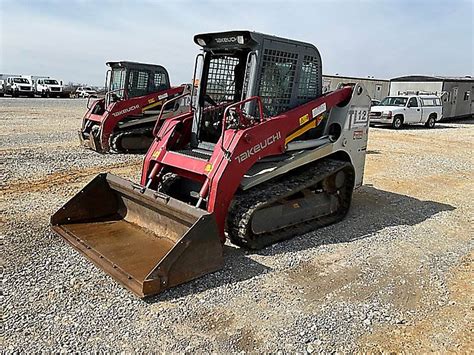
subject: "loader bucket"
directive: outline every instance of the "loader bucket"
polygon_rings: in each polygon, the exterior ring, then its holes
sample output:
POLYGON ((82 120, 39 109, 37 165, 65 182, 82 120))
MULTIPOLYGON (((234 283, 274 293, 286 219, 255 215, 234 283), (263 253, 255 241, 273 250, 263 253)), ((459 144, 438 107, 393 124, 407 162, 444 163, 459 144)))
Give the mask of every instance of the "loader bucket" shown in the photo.
POLYGON ((156 294, 166 289, 188 281, 221 268, 223 263, 223 250, 214 216, 203 210, 194 207, 155 191, 147 189, 111 174, 100 174, 51 217, 52 230, 63 238, 84 255, 123 285, 140 297, 144 297, 156 294))

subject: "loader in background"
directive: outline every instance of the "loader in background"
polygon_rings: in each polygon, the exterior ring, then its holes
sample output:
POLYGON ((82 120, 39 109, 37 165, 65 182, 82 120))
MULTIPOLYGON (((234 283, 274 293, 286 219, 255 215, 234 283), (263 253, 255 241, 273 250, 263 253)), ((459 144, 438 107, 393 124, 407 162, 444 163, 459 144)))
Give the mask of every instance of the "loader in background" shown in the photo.
MULTIPOLYGON (((194 82, 200 82, 196 92, 184 95, 194 96, 188 111, 169 118, 154 128, 155 140, 145 156, 140 185, 109 174, 100 174, 51 217, 52 229, 109 274, 140 297, 152 295, 221 268, 223 261, 223 245, 227 236, 235 244, 251 249, 257 249, 341 220, 348 213, 353 189, 362 184, 366 152, 370 99, 362 85, 347 86, 323 95, 321 58, 317 49, 311 44, 247 31, 198 34, 194 39, 204 52, 196 57, 194 82)), ((162 111, 175 102, 172 98, 162 107, 162 111)))
MULTIPOLYGON (((107 71, 106 80, 107 91, 104 98, 92 102, 83 118, 79 136, 82 145, 101 153, 109 152, 122 153, 145 153, 153 140, 152 131, 162 104, 166 100, 180 95, 189 90, 188 86, 171 87, 168 73, 163 66, 124 61, 106 63, 111 69, 107 71)), ((168 114, 179 109, 179 103, 168 114)))

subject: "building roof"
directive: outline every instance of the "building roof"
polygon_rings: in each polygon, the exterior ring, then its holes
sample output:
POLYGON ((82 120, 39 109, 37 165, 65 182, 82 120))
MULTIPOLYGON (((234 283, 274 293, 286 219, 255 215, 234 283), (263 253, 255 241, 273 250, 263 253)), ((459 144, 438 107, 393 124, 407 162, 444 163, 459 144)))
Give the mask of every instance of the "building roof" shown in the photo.
POLYGON ((334 78, 342 79, 357 80, 379 81, 385 82, 389 82, 391 80, 387 79, 381 79, 370 77, 355 77, 351 76, 335 75, 331 75, 323 74, 323 77, 334 78))
POLYGON ((449 81, 470 82, 474 82, 474 78, 470 76, 461 77, 441 76, 432 76, 414 75, 410 75, 408 76, 404 76, 393 78, 392 77, 391 81, 396 82, 416 82, 421 81, 426 82, 449 81))

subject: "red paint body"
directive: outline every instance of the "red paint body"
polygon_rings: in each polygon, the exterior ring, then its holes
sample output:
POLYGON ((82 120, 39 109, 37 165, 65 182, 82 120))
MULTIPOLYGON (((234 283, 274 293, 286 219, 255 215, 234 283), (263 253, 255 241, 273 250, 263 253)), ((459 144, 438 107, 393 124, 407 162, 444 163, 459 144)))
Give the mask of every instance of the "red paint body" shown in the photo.
MULTIPOLYGON (((142 169, 141 184, 145 185, 151 175, 155 176, 165 167, 181 176, 203 183, 200 196, 207 199, 207 211, 214 214, 219 228, 221 241, 225 241, 224 227, 229 206, 245 173, 260 159, 269 156, 282 154, 286 150, 285 143, 285 138, 300 128, 299 118, 307 114, 312 118, 312 110, 325 103, 327 112, 333 107, 349 99, 352 94, 352 88, 344 87, 274 117, 263 119, 244 128, 234 129, 224 129, 220 139, 216 144, 211 158, 207 161, 180 154, 172 151, 186 146, 189 142, 193 112, 189 112, 166 120, 163 124, 154 141, 147 152, 142 169), (254 154, 244 154, 249 150, 262 142, 273 142, 260 150, 254 149, 254 154), (239 158, 243 154, 249 156, 243 160, 239 158), (230 158, 225 156, 225 150, 230 154, 230 158), (205 169, 212 164, 212 170, 205 169)), ((260 102, 260 97, 254 97, 244 101, 253 100, 260 102)), ((231 106, 240 106, 241 102, 231 106)))
POLYGON ((105 104, 105 100, 104 98, 94 101, 84 116, 82 127, 83 131, 87 121, 93 121, 98 123, 101 131, 100 138, 100 146, 103 151, 107 151, 110 149, 109 144, 109 138, 116 128, 118 123, 124 120, 126 117, 134 115, 140 115, 146 111, 146 107, 152 104, 172 98, 183 93, 185 86, 180 86, 142 96, 136 97, 110 103, 106 109, 101 109, 97 110, 97 105, 101 105, 102 108, 105 104), (137 105, 137 107, 129 111, 128 109, 137 105), (103 113, 101 114, 93 114, 98 111, 103 113))

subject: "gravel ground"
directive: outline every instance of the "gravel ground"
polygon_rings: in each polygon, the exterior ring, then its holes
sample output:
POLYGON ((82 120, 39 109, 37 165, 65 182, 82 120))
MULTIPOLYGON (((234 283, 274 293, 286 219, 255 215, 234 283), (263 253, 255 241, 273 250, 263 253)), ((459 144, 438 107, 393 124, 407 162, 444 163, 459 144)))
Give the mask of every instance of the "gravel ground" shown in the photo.
POLYGON ((222 270, 144 301, 136 298, 50 232, 48 224, 49 216, 98 172, 107 171, 135 180, 139 179, 142 156, 100 155, 79 147, 76 133, 85 104, 85 100, 0 99, 1 211, 0 227, 4 242, 3 325, 2 350, 31 352, 46 351, 144 351, 267 352, 436 351, 473 352, 473 226, 473 121, 442 123, 434 130, 412 127, 398 131, 382 128, 371 129, 366 167, 365 185, 355 192, 351 211, 344 221, 274 246, 257 253, 249 253, 229 244, 225 246, 225 265, 222 270))

